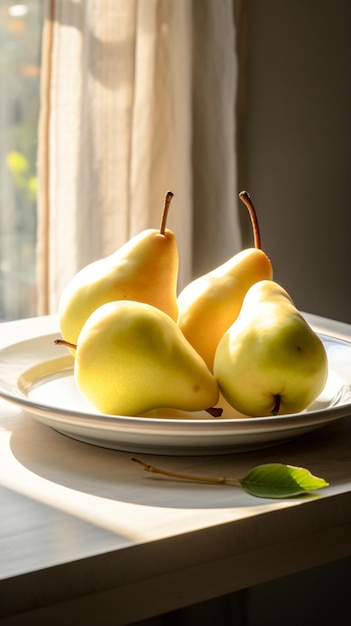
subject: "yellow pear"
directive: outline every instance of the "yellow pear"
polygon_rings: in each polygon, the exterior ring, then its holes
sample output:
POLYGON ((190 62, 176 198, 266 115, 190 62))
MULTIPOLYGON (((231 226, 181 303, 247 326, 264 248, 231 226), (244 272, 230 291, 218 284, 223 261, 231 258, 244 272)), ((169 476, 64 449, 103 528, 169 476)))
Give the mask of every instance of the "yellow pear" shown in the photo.
MULTIPOLYGON (((218 402, 219 394, 217 382, 202 359, 184 337, 176 323, 170 316, 151 305, 134 301, 119 301, 104 304, 93 312, 84 325, 79 335, 77 344, 67 346, 75 349, 74 374, 77 386, 83 395, 100 411, 107 414, 137 416, 159 407, 167 407, 190 411, 208 410, 211 415, 220 415, 221 413, 212 408, 218 402)), ((56 343, 67 344, 64 340, 57 340, 56 343)))
POLYGON ((148 229, 136 235, 114 253, 105 258, 96 261, 86 266, 75 275, 63 292, 59 304, 58 314, 61 333, 68 342, 76 344, 82 326, 94 310, 104 303, 119 300, 134 300, 151 304, 165 312, 173 319, 177 320, 177 286, 179 259, 176 238, 172 231, 166 228, 166 220, 173 193, 167 192, 162 221, 160 229, 148 229))
POLYGON ((301 412, 309 406, 322 391, 326 382, 328 371, 327 355, 323 343, 297 309, 288 293, 274 281, 265 280, 257 283, 248 290, 238 317, 219 342, 214 359, 214 374, 220 387, 220 391, 233 408, 245 415, 253 417, 301 412))
POLYGON ((225 332, 238 316, 244 296, 251 285, 260 280, 267 279, 272 279, 272 265, 266 254, 261 249, 260 237, 256 213, 249 195, 246 191, 239 193, 240 199, 244 202, 249 211, 253 228, 255 247, 243 250, 236 254, 223 264, 206 274, 194 280, 183 289, 178 296, 178 324, 184 335, 202 357, 212 372, 214 355, 219 341, 225 332))

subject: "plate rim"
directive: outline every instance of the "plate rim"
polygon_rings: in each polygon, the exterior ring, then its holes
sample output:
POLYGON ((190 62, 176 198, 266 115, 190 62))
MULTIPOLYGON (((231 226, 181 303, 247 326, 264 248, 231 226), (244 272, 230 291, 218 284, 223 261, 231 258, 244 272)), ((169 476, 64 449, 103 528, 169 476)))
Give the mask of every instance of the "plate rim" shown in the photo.
MULTIPOLYGON (((311 411, 304 411, 296 413, 290 413, 278 416, 263 416, 253 417, 245 416, 234 418, 214 418, 210 417, 193 419, 189 417, 180 418, 174 417, 128 416, 89 412, 65 408, 32 401, 17 386, 20 396, 3 389, 2 384, 3 379, 0 368, 0 397, 9 402, 35 415, 39 413, 61 416, 64 422, 70 423, 83 421, 88 422, 98 420, 101 425, 106 424, 114 425, 128 423, 132 420, 134 424, 151 424, 158 425, 181 424, 183 428, 195 428, 206 427, 211 428, 215 425, 226 431, 235 425, 239 426, 256 424, 258 429, 262 427, 269 427, 278 423, 282 427, 273 430, 283 430, 289 426, 299 426, 299 422, 306 423, 306 416, 313 416, 313 423, 317 425, 334 421, 351 413, 351 402, 338 405, 332 407, 332 416, 330 415, 331 407, 317 408, 311 411)), ((25 344, 56 338, 59 333, 52 331, 47 333, 34 336, 8 344, 0 349, 0 367, 1 365, 1 356, 5 353, 25 344)), ((338 344, 345 345, 351 349, 351 341, 322 332, 315 331, 322 340, 338 344)), ((61 360, 63 351, 57 357, 49 358, 48 361, 61 360)), ((184 412, 187 416, 191 412, 184 412)))

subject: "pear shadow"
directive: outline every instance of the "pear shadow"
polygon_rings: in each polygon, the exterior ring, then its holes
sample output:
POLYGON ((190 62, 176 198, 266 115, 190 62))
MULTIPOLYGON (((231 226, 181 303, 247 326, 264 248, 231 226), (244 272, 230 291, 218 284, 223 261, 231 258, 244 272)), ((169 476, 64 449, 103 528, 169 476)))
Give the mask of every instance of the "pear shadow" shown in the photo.
POLYGON ((20 464, 34 474, 51 482, 76 491, 107 499, 152 507, 186 509, 222 509, 236 507, 257 507, 273 501, 249 496, 239 486, 204 483, 168 477, 148 472, 138 463, 133 462, 133 457, 168 471, 204 476, 216 477, 223 476, 241 478, 253 467, 265 463, 278 462, 305 467, 315 474, 325 479, 332 486, 343 481, 347 472, 351 473, 351 461, 349 456, 350 418, 345 418, 280 445, 250 452, 211 456, 163 456, 151 454, 122 452, 84 443, 57 432, 26 414, 20 413, 12 430, 10 441, 11 451, 20 464))

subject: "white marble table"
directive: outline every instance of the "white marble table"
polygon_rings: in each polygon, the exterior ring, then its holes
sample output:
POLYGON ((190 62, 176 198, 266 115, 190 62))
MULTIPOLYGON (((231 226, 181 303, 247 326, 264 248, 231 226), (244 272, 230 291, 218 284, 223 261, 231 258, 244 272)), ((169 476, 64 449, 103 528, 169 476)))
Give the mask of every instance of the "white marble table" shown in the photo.
MULTIPOLYGON (((351 555, 351 417, 344 418, 288 443, 259 451, 207 457, 165 457, 138 454, 139 458, 172 470, 217 476, 222 475, 240 476, 259 463, 276 461, 304 466, 329 481, 330 486, 315 495, 280 501, 255 498, 235 487, 187 482, 150 474, 131 461, 133 454, 95 447, 61 435, 5 401, 0 400, 0 624, 68 624, 77 619, 83 624, 126 624, 351 555)), ((57 320, 51 316, 0 324, 0 346, 57 330, 57 320)), ((314 316, 306 316, 317 330, 351 340, 351 326, 314 316)))

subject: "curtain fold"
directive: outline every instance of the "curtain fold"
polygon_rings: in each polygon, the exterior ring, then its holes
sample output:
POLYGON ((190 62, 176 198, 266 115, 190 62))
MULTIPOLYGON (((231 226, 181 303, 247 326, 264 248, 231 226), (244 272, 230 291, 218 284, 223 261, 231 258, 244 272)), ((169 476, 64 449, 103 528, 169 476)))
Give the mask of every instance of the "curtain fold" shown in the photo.
POLYGON ((70 278, 82 267, 93 260, 108 255, 142 229, 159 227, 165 192, 170 188, 175 194, 170 211, 168 225, 177 235, 180 257, 179 290, 198 272, 210 269, 236 252, 241 244, 236 208, 235 104, 237 74, 235 52, 235 35, 232 0, 224 0, 220 3, 205 0, 47 0, 45 7, 45 24, 43 37, 41 101, 38 162, 38 314, 56 313, 60 295, 70 278))

